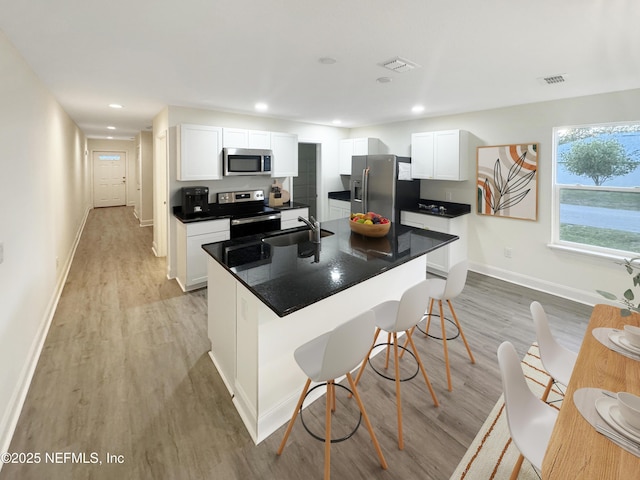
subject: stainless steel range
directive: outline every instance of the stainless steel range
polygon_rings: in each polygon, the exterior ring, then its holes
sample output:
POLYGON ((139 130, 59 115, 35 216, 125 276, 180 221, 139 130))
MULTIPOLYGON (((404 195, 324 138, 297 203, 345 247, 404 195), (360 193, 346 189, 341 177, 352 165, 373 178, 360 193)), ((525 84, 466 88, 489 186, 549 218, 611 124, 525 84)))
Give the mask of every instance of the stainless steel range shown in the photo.
POLYGON ((227 192, 217 193, 218 208, 216 209, 218 214, 227 215, 230 217, 230 237, 234 238, 273 231, 280 230, 281 226, 281 214, 272 208, 264 204, 264 190, 252 190, 250 191, 227 192))

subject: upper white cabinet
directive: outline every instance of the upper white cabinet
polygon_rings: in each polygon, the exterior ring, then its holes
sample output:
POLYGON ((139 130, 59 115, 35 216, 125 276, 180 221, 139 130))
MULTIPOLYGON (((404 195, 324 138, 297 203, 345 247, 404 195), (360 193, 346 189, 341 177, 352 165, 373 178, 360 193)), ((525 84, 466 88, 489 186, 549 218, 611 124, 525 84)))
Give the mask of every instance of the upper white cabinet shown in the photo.
POLYGON ((271 132, 270 136, 271 148, 273 155, 272 177, 286 177, 291 176, 298 177, 298 137, 294 134, 271 132))
POLYGON ((352 156, 357 155, 367 155, 383 153, 382 151, 382 145, 379 139, 375 138, 356 138, 352 139, 345 139, 340 141, 339 152, 339 174, 344 175, 351 175, 351 168, 352 156))
POLYGON ((222 128, 209 126, 189 124, 181 124, 176 127, 177 157, 177 180, 185 181, 194 180, 217 180, 222 178, 222 161, 221 157, 222 141, 222 128))
POLYGON ((412 178, 421 179, 430 179, 459 181, 467 179, 467 170, 469 147, 468 132, 463 130, 449 130, 445 131, 414 133, 411 137, 412 178))
POLYGON ((246 148, 267 149, 271 149, 271 133, 267 131, 260 131, 225 127, 223 130, 223 147, 228 148, 246 148))

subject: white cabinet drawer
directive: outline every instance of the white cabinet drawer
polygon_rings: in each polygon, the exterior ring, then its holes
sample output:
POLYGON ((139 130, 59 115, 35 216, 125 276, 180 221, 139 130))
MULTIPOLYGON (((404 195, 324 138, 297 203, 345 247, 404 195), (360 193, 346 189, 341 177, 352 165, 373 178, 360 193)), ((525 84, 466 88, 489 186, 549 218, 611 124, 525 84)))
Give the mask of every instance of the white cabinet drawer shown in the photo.
POLYGON ((230 231, 230 223, 228 219, 219 219, 221 220, 216 220, 196 222, 186 224, 186 234, 189 238, 189 236, 199 235, 217 232, 230 231))

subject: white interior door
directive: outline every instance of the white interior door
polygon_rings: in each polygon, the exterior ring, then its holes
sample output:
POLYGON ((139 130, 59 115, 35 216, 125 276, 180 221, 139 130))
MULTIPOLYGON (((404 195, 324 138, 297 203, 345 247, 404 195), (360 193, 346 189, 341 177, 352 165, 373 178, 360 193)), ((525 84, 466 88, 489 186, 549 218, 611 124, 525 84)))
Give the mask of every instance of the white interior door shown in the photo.
POLYGON ((94 207, 102 207, 121 206, 126 205, 126 152, 108 151, 94 151, 93 156, 94 178, 94 207))

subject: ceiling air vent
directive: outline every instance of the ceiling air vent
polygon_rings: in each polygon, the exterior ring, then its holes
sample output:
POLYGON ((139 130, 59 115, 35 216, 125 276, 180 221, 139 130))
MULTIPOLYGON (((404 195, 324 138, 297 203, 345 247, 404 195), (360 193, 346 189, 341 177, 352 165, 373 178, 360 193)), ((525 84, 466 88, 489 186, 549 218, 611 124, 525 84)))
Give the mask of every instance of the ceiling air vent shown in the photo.
POLYGON ((415 63, 407 60, 400 57, 396 57, 396 58, 386 61, 380 64, 383 67, 398 73, 403 73, 411 70, 420 66, 415 63))
POLYGON ((566 78, 565 79, 566 75, 562 74, 557 74, 559 75, 554 75, 546 77, 539 78, 539 81, 543 84, 551 85, 565 82, 566 78))

